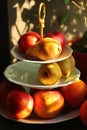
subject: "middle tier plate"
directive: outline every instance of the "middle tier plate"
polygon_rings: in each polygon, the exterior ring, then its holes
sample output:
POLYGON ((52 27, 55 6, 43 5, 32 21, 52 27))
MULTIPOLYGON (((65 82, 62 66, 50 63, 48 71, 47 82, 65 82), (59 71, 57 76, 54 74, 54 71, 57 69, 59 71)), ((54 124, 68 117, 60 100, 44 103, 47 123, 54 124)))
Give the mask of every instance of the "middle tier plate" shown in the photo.
POLYGON ((42 85, 39 80, 38 73, 39 68, 41 64, 38 64, 30 63, 22 61, 19 61, 15 63, 10 65, 6 68, 4 72, 4 76, 10 81, 14 83, 19 84, 19 85, 31 88, 42 89, 51 89, 59 87, 65 86, 74 82, 78 79, 79 79, 80 75, 80 71, 75 67, 68 78, 67 79, 61 78, 59 82, 53 85, 51 85, 45 86, 47 85, 42 85))

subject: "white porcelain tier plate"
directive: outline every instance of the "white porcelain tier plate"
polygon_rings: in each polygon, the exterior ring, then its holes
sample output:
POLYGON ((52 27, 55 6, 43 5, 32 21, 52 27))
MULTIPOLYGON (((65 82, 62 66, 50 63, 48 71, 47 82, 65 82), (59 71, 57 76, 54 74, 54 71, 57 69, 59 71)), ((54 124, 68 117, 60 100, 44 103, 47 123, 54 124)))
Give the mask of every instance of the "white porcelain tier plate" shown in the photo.
POLYGON ((69 57, 69 55, 70 57, 73 51, 69 46, 66 46, 66 47, 60 55, 61 56, 59 56, 56 58, 51 60, 43 61, 35 59, 32 58, 27 56, 26 54, 22 52, 18 46, 14 46, 11 50, 11 52, 12 56, 18 59, 18 60, 27 61, 25 62, 39 63, 48 63, 57 62, 65 59, 69 57))
POLYGON ((66 110, 60 114, 60 115, 55 118, 51 119, 41 119, 32 114, 30 117, 23 119, 15 120, 10 118, 5 115, 4 115, 2 111, 0 111, 1 116, 3 116, 5 118, 19 122, 27 124, 49 124, 63 122, 68 120, 73 119, 79 116, 79 109, 74 110, 70 111, 71 110, 66 110))
POLYGON ((38 75, 38 70, 41 64, 38 64, 30 63, 22 61, 19 61, 15 63, 10 65, 5 69, 4 74, 7 79, 12 82, 23 86, 26 87, 40 89, 50 89, 59 87, 68 85, 68 84, 72 83, 78 79, 79 79, 80 75, 80 71, 75 67, 68 78, 66 79, 61 78, 58 84, 57 82, 55 85, 45 86, 40 83, 38 75))

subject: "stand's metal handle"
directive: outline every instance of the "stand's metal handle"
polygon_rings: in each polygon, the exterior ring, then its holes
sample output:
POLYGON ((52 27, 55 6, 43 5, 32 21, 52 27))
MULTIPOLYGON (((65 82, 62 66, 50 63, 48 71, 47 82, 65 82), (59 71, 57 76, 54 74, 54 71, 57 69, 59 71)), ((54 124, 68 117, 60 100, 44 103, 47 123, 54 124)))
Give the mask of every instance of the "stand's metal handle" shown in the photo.
POLYGON ((40 3, 39 8, 39 20, 40 30, 40 34, 42 38, 43 36, 43 29, 45 26, 45 21, 46 11, 46 7, 44 3, 42 3, 44 2, 40 3))

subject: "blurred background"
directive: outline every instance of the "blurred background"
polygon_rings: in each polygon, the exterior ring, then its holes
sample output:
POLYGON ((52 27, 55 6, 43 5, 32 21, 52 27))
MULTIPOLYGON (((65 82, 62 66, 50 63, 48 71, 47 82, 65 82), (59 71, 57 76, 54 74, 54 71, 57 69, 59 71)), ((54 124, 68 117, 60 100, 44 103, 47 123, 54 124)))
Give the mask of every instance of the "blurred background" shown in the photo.
MULTIPOLYGON (((82 10, 81 10, 72 4, 71 0, 70 3, 66 4, 65 3, 66 0, 19 0, 8 0, 8 14, 9 32, 9 39, 12 44, 17 44, 17 42, 20 36, 24 33, 30 31, 35 31, 39 33, 38 15, 39 5, 42 2, 44 2, 46 6, 46 12, 45 25, 44 34, 45 34, 51 31, 58 30, 62 31, 65 35, 67 39, 67 40, 71 40, 74 37, 78 36, 82 36, 82 35, 85 30, 85 26, 84 21, 83 14, 82 10)), ((80 4, 84 0, 74 0, 80 4)))

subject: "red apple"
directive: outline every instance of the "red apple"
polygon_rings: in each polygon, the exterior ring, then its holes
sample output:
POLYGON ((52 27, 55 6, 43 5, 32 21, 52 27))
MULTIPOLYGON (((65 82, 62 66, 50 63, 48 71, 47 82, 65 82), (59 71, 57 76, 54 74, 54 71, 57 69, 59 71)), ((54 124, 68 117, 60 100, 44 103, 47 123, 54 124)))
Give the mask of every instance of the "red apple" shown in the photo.
POLYGON ((55 39, 61 43, 62 47, 62 49, 64 49, 66 45, 66 39, 63 33, 59 31, 53 31, 55 32, 50 32, 43 37, 49 37, 55 39))
POLYGON ((61 92, 64 97, 66 104, 71 108, 75 108, 80 107, 82 103, 83 103, 87 96, 87 86, 83 81, 79 79, 80 80, 78 80, 71 84, 63 87, 61 88, 60 89, 61 92))
POLYGON ((87 98, 82 104, 80 108, 80 118, 83 124, 87 126, 87 98))
POLYGON ((47 118, 45 119, 49 118, 53 118, 59 115, 61 112, 64 106, 64 98, 60 92, 59 91, 47 90, 49 91, 43 90, 45 91, 38 91, 34 94, 33 99, 34 97, 34 111, 37 116, 41 118, 47 118))
POLYGON ((18 89, 24 91, 26 90, 22 87, 22 86, 14 84, 15 83, 12 83, 6 79, 5 79, 1 81, 0 82, 0 106, 3 106, 4 102, 6 98, 6 94, 7 95, 9 91, 16 89, 18 89))
POLYGON ((4 107, 4 111, 5 115, 11 118, 16 119, 22 119, 27 117, 31 115, 33 108, 34 102, 32 96, 26 92, 19 90, 13 90, 11 91, 7 94, 4 107))
POLYGON ((18 41, 18 44, 21 50, 24 51, 25 51, 30 47, 36 44, 40 39, 41 38, 39 34, 35 32, 29 32, 24 34, 23 34, 18 41))

